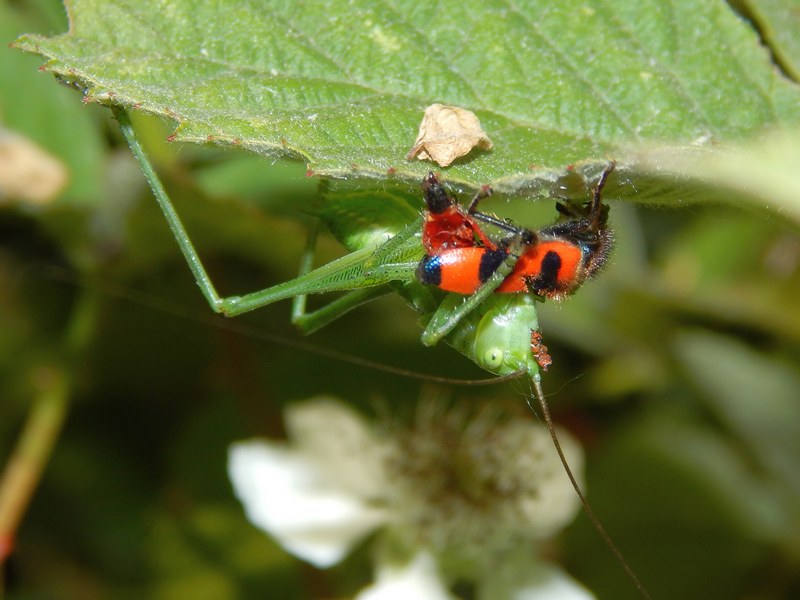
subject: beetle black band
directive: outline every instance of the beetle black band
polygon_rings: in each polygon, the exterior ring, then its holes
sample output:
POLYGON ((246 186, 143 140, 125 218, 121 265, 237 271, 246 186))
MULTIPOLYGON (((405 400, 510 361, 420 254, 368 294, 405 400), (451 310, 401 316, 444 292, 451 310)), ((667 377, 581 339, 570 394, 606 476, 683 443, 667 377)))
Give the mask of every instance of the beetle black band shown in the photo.
POLYGON ((486 282, 495 272, 508 256, 508 252, 502 249, 495 250, 486 250, 481 257, 478 276, 481 283, 486 282))
POLYGON ((556 252, 551 250, 546 253, 541 262, 539 274, 533 279, 530 285, 536 293, 543 291, 554 291, 557 289, 558 277, 562 264, 561 256, 556 252))
POLYGON ((441 260, 439 256, 435 256, 425 255, 419 264, 415 272, 418 281, 427 285, 440 286, 442 277, 441 264, 441 260))

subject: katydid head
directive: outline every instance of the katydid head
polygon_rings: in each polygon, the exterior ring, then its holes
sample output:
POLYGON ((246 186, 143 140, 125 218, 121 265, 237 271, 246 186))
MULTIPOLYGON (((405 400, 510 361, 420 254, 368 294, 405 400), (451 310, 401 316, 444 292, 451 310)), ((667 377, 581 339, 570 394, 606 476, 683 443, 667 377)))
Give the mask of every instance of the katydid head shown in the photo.
POLYGON ((503 376, 515 373, 524 373, 538 379, 540 369, 549 364, 549 357, 546 357, 546 350, 532 353, 532 339, 539 328, 536 307, 537 300, 533 296, 526 294, 495 294, 487 298, 480 307, 464 318, 446 338, 448 342, 482 368, 497 375, 503 376))

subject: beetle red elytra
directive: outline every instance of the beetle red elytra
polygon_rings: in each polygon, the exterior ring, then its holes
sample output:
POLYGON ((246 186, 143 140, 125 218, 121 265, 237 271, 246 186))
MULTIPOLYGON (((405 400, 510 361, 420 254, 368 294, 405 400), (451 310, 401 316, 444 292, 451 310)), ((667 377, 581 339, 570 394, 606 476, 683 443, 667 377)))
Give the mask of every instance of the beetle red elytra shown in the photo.
MULTIPOLYGON (((562 218, 553 225, 534 231, 476 210, 479 201, 491 194, 491 189, 485 186, 464 209, 450 196, 432 172, 424 180, 423 189, 426 206, 423 223, 422 240, 426 253, 416 269, 416 276, 420 282, 451 292, 466 295, 473 294, 490 279, 500 266, 508 262, 512 246, 524 248, 517 258, 512 271, 496 288, 496 293, 528 293, 540 298, 559 300, 575 291, 605 264, 612 246, 612 231, 607 227, 608 207, 602 203, 602 191, 609 175, 616 167, 612 161, 602 173, 590 200, 583 204, 559 202, 556 207, 562 218), (480 222, 502 231, 503 236, 496 240, 483 231, 480 222)), ((552 362, 539 330, 531 330, 531 354, 545 372, 552 362)))
POLYGON ((423 230, 423 243, 426 253, 415 272, 422 283, 460 294, 472 294, 487 280, 507 257, 511 239, 521 239, 525 250, 519 257, 513 270, 497 288, 498 293, 531 293, 537 296, 558 300, 574 292, 589 278, 596 274, 605 263, 612 247, 612 232, 607 226, 608 206, 602 203, 602 190, 609 175, 615 168, 613 161, 604 170, 594 190, 592 199, 583 205, 561 201, 556 206, 563 219, 553 225, 534 231, 477 211, 478 200, 490 194, 485 188, 464 210, 444 190, 433 172, 425 179, 424 189, 427 208, 423 230), (495 241, 479 227, 478 221, 497 227, 506 235, 495 241))

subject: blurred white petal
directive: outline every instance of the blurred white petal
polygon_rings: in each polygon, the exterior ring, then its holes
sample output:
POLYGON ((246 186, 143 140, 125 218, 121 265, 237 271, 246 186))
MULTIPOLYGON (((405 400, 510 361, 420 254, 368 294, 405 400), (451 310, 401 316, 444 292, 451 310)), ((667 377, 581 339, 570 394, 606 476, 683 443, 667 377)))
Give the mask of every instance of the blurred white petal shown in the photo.
POLYGON ((411 561, 403 566, 389 565, 382 565, 377 572, 376 583, 359 593, 355 600, 454 600, 454 596, 450 595, 442 581, 435 561, 429 553, 421 552, 411 561))
MULTIPOLYGON (((574 517, 578 504, 545 429, 533 423, 500 419, 496 411, 448 411, 437 404, 423 412, 411 428, 378 429, 353 409, 331 398, 319 398, 287 408, 285 419, 288 442, 246 442, 233 445, 229 453, 229 475, 250 521, 273 537, 284 549, 319 567, 333 566, 370 533, 385 525, 383 549, 391 547, 392 560, 376 555, 376 582, 358 595, 357 600, 454 600, 446 583, 456 578, 474 583, 478 600, 594 600, 592 595, 558 569, 540 562, 536 541, 554 533, 574 517)), ((562 445, 580 479, 583 458, 578 444, 562 433, 562 445)))
POLYGON ((526 562, 510 560, 504 567, 488 574, 484 577, 478 597, 484 600, 596 600, 595 596, 557 567, 534 559, 526 562))
POLYGON ((562 571, 554 567, 541 566, 535 581, 532 580, 515 591, 510 597, 514 600, 595 600, 595 596, 562 571))
POLYGON ((343 491, 337 484, 334 474, 327 472, 307 456, 296 453, 283 444, 253 441, 234 444, 229 451, 229 476, 250 521, 270 534, 288 551, 302 559, 322 568, 336 564, 364 537, 387 520, 387 512, 367 506, 363 500, 343 491))
POLYGON ((292 404, 285 410, 284 417, 286 428, 293 447, 313 459, 323 471, 334 474, 338 487, 364 499, 383 498, 386 492, 385 456, 388 449, 386 440, 379 438, 361 414, 338 400, 323 396, 305 402, 292 404))

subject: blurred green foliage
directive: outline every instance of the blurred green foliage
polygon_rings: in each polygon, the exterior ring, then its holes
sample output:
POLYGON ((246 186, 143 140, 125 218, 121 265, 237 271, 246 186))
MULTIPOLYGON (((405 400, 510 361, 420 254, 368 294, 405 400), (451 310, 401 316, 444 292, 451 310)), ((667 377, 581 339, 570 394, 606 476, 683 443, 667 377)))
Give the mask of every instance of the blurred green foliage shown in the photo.
MULTIPOLYGON (((64 369, 71 381, 69 417, 5 570, 6 592, 10 598, 308 598, 353 594, 371 575, 365 551, 332 572, 318 572, 288 556, 247 522, 231 492, 224 466, 229 443, 253 435, 281 436, 281 406, 318 394, 334 394, 369 411, 377 401, 410 416, 421 393, 418 382, 338 362, 311 352, 231 331, 207 309, 106 108, 81 106, 78 95, 36 72, 40 60, 0 48, 0 125, 29 137, 67 164, 72 178, 68 188, 52 203, 35 206, 4 197, 0 218, 0 458, 9 455, 37 390, 36 375, 44 367, 64 369), (66 339, 81 318, 82 336, 66 339)), ((800 595, 800 237, 797 224, 770 210, 763 206, 696 205, 682 210, 613 204, 611 215, 618 245, 607 271, 562 305, 544 305, 539 319, 555 362, 544 383, 557 419, 579 435, 588 449, 588 498, 635 570, 656 598, 791 598, 800 595)), ((293 277, 304 240, 306 207, 317 200, 317 184, 299 163, 265 161, 241 152, 182 146, 177 153, 161 141, 168 135, 160 122, 141 120, 137 123, 204 260, 224 293, 246 292, 293 277)), ((449 348, 424 349, 418 342, 413 314, 395 297, 360 309, 310 338, 310 343, 420 371, 455 377, 484 376, 449 348)), ((599 597, 621 599, 637 596, 587 521, 581 517, 552 550, 599 597)), ((0 38, 9 41, 25 30, 53 34, 66 28, 61 6, 42 0, 25 4, 0 3, 0 38)), ((289 304, 280 304, 240 318, 247 327, 299 341, 288 324, 289 304)), ((527 419, 518 386, 452 390, 457 401, 501 401, 527 419)), ((553 211, 549 204, 519 208, 531 225, 548 222, 553 211)), ((325 239, 317 256, 320 264, 339 253, 335 243, 325 239)))

